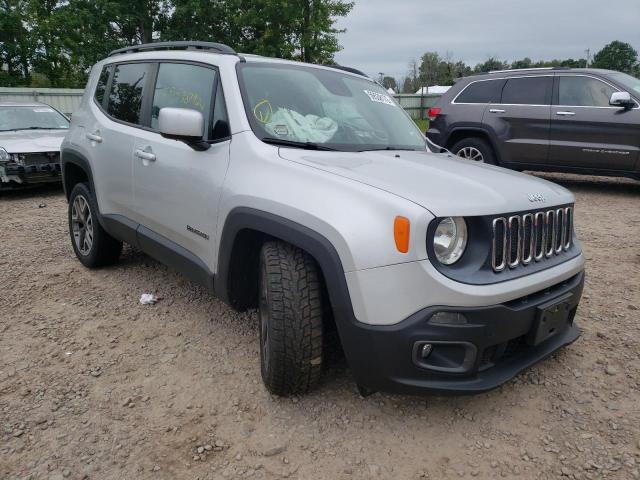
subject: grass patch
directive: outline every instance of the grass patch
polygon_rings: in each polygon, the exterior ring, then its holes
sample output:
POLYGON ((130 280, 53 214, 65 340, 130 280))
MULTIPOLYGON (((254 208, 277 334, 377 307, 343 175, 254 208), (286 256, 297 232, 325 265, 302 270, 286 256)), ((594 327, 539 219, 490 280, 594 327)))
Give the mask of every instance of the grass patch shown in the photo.
POLYGON ((429 125, 429 121, 427 120, 414 120, 414 121, 422 132, 425 133, 429 125))

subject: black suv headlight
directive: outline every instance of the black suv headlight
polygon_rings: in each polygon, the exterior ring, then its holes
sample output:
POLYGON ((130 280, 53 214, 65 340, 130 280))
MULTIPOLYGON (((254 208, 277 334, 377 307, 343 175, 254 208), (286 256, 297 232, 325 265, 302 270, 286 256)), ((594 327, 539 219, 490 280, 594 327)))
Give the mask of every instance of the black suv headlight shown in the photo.
POLYGON ((437 226, 433 238, 433 247, 435 255, 439 262, 445 265, 451 265, 458 261, 462 256, 466 248, 468 241, 467 227, 464 218, 460 217, 446 217, 441 220, 437 226))
POLYGON ((11 161, 11 156, 4 148, 0 147, 0 162, 7 162, 11 161))

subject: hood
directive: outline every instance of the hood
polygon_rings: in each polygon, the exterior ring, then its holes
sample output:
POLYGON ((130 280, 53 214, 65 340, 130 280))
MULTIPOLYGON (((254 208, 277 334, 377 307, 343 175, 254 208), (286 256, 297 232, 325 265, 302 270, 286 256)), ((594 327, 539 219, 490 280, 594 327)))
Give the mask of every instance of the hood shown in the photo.
POLYGON ((59 151, 61 143, 69 129, 54 130, 24 130, 0 132, 0 147, 4 148, 8 153, 33 153, 55 151, 59 151))
POLYGON ((280 156, 285 159, 304 164, 381 189, 416 203, 429 210, 436 216, 476 216, 530 210, 574 202, 574 197, 568 190, 554 183, 507 169, 466 160, 450 155, 415 151, 345 152, 311 151, 290 148, 280 148, 280 156))

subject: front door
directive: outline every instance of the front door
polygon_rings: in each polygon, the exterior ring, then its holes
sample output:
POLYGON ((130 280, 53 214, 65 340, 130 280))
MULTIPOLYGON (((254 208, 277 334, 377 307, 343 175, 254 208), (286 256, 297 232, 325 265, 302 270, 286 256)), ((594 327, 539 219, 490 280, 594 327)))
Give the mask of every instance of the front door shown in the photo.
POLYGON ((549 75, 509 78, 503 88, 500 102, 490 104, 484 115, 483 122, 490 125, 496 136, 501 154, 501 161, 510 164, 524 164, 541 165, 546 163, 549 151, 550 108, 553 81, 553 77, 549 75))
POLYGON ((640 110, 637 106, 629 110, 609 105, 611 94, 618 90, 611 85, 593 76, 564 74, 557 76, 552 110, 551 133, 551 143, 549 161, 550 165, 580 169, 610 171, 632 171, 639 157, 640 143, 640 110))
POLYGON ((153 89, 153 99, 151 107, 151 130, 139 130, 133 153, 134 198, 138 209, 137 220, 143 229, 147 229, 160 237, 176 244, 198 258, 213 271, 212 256, 216 231, 219 199, 229 160, 230 142, 227 128, 218 128, 221 121, 226 123, 226 112, 217 70, 211 67, 193 64, 168 62, 158 64, 157 76, 153 89), (205 120, 204 138, 211 142, 211 147, 205 151, 197 151, 183 142, 162 137, 157 130, 159 110, 164 107, 190 108, 201 112, 205 120), (222 139, 217 132, 223 132, 222 139))

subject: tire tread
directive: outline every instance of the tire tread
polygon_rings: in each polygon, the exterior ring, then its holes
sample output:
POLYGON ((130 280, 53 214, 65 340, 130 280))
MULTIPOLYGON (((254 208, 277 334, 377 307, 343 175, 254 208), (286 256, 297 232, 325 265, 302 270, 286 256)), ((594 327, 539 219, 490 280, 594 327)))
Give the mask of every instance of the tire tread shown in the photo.
POLYGON ((270 318, 270 371, 265 373, 263 368, 263 378, 268 389, 273 393, 284 396, 305 393, 317 385, 322 369, 322 347, 323 329, 322 286, 316 263, 307 253, 289 244, 279 241, 271 241, 263 245, 262 252, 262 261, 265 265, 269 303, 268 307, 270 318))

